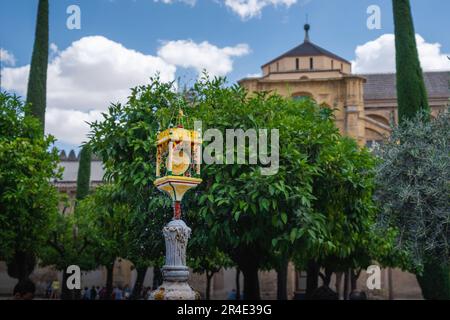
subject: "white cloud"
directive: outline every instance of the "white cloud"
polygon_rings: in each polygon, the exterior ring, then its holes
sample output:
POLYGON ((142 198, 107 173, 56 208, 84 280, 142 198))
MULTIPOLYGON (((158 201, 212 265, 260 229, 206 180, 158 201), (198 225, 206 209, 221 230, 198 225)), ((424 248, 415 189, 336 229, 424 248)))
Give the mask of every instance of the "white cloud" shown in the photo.
POLYGON ((271 5, 274 6, 284 6, 289 7, 298 2, 295 0, 224 0, 225 5, 240 16, 243 19, 249 19, 255 17, 260 16, 264 8, 271 5))
POLYGON ((86 112, 75 110, 69 110, 53 108, 48 108, 46 111, 46 131, 57 137, 59 141, 78 146, 83 142, 87 140, 87 134, 89 131, 89 126, 86 124, 96 121, 101 121, 103 118, 99 110, 94 110, 86 112))
MULTIPOLYGON (((111 102, 124 102, 130 93, 129 88, 148 83, 150 78, 158 73, 162 81, 173 81, 178 67, 193 68, 199 72, 204 68, 216 75, 224 75, 232 71, 232 57, 238 57, 249 52, 248 45, 238 45, 234 47, 219 48, 207 42, 197 44, 191 41, 172 41, 162 45, 157 56, 147 55, 137 51, 129 49, 118 43, 101 36, 83 37, 62 51, 55 44, 51 45, 50 61, 48 66, 46 131, 52 134, 60 141, 67 144, 78 145, 85 140, 89 128, 85 121, 91 122, 100 119, 101 112, 106 110, 111 102)), ((29 71, 29 65, 17 67, 7 67, 2 69, 2 89, 15 92, 26 97, 27 86, 29 71)))
POLYGON ((262 73, 255 73, 251 74, 247 74, 245 78, 258 78, 262 77, 262 73))
POLYGON ((154 2, 161 2, 165 4, 171 4, 175 2, 182 2, 191 6, 194 6, 196 4, 196 0, 154 0, 154 2))
MULTIPOLYGON (((72 43, 67 49, 57 52, 54 58, 50 61, 48 69, 47 98, 47 108, 87 111, 95 109, 100 110, 105 110, 111 102, 124 101, 129 92, 129 88, 149 82, 149 77, 159 72, 163 81, 172 81, 175 77, 176 67, 167 63, 159 57, 148 55, 126 48, 120 44, 101 36, 93 36, 83 38, 72 43)), ((26 95, 26 88, 29 69, 29 65, 17 68, 6 68, 2 71, 3 85, 7 90, 13 90, 22 95, 26 95)))
POLYGON ((2 48, 0 48, 0 62, 1 62, 5 65, 14 66, 16 62, 16 60, 13 54, 2 48))
MULTIPOLYGON (((222 3, 232 11, 240 16, 244 20, 260 16, 264 8, 268 6, 282 6, 289 7, 296 3, 299 0, 213 0, 221 5, 222 3)), ((154 2, 161 2, 167 4, 172 4, 176 2, 182 2, 192 6, 196 5, 197 0, 154 0, 154 2)), ((310 2, 312 0, 300 0, 300 4, 303 6, 310 2)))
POLYGON ((205 68, 211 76, 224 76, 233 70, 233 57, 239 57, 248 54, 250 50, 247 44, 239 44, 233 47, 228 47, 220 48, 205 41, 197 44, 191 40, 179 40, 177 41, 171 41, 164 43, 162 47, 159 48, 158 55, 165 61, 170 64, 185 68, 193 68, 200 74, 205 68))
MULTIPOLYGON (((47 99, 46 131, 54 135, 60 141, 71 144, 79 144, 85 139, 85 135, 88 131, 88 125, 84 122, 99 119, 101 111, 105 111, 111 102, 125 101, 129 93, 129 88, 143 84, 148 83, 150 77, 159 71, 162 81, 171 81, 175 79, 176 67, 164 61, 159 57, 148 55, 126 48, 120 44, 100 36, 84 37, 73 43, 66 49, 59 52, 55 44, 51 46, 53 57, 48 66, 47 99)), ((3 68, 2 73, 2 87, 7 90, 14 91, 23 96, 26 94, 29 70, 29 65, 15 68, 3 68)))
MULTIPOLYGON (((356 59, 352 62, 353 66, 353 71, 356 73, 382 73, 395 72, 396 67, 395 56, 395 38, 394 34, 385 34, 373 41, 370 41, 356 48, 356 59)), ((421 36, 417 34, 416 38, 421 64, 424 71, 450 70, 450 62, 446 57, 450 54, 441 53, 441 44, 437 43, 429 43, 421 36)))

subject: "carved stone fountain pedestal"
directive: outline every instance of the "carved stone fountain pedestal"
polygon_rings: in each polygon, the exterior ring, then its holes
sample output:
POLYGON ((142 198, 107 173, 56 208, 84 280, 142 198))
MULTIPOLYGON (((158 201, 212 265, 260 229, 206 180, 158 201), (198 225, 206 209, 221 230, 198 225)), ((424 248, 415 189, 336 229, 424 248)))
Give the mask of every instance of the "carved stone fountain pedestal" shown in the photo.
POLYGON ((195 300, 199 298, 198 294, 189 286, 188 282, 189 274, 189 270, 186 264, 186 250, 189 237, 191 233, 191 229, 181 219, 174 219, 163 228, 163 233, 165 238, 166 252, 166 258, 164 267, 162 268, 163 280, 163 284, 151 294, 150 299, 153 300, 195 300))
POLYGON ((189 270, 186 264, 186 249, 191 230, 181 219, 182 210, 181 205, 184 194, 201 183, 200 173, 201 157, 201 132, 184 129, 182 123, 183 112, 180 108, 176 128, 170 128, 157 134, 157 145, 156 178, 154 185, 169 196, 172 201, 174 213, 173 219, 162 229, 165 239, 166 251, 165 264, 162 269, 163 283, 156 291, 152 292, 150 299, 157 300, 193 300, 200 297, 188 284, 189 270))

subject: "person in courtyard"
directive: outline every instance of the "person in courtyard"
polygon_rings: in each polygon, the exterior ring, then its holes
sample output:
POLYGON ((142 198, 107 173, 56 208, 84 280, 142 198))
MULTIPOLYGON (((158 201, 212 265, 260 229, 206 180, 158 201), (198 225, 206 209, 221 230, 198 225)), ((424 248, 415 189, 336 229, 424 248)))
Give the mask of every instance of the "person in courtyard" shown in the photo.
POLYGON ((113 292, 114 297, 113 300, 122 300, 123 298, 123 293, 121 288, 119 287, 115 287, 114 291, 113 292))
POLYGON ((144 289, 142 293, 142 297, 144 300, 148 300, 150 296, 152 289, 151 291, 151 287, 148 287, 144 288, 144 289))
POLYGON ((92 287, 90 291, 90 300, 96 300, 97 296, 97 292, 95 286, 92 286, 92 287))
POLYGON ((14 288, 13 295, 13 299, 16 300, 32 300, 34 299, 35 291, 36 289, 34 284, 31 280, 27 279, 19 282, 14 288))
POLYGON ((90 293, 88 287, 85 287, 83 291, 82 298, 84 300, 89 300, 90 298, 90 293))
POLYGON ((232 291, 228 294, 228 298, 226 299, 231 300, 236 300, 237 298, 236 289, 232 289, 232 291))
POLYGON ((330 288, 328 287, 330 286, 323 285, 315 290, 309 300, 339 300, 339 297, 337 293, 330 288))
POLYGON ((48 299, 50 299, 52 295, 52 282, 49 282, 46 288, 45 298, 48 299))
POLYGON ((107 296, 107 292, 106 287, 103 286, 100 290, 99 293, 99 299, 102 300, 106 300, 107 296))
POLYGON ((56 278, 52 283, 52 290, 51 299, 57 299, 59 298, 59 294, 60 284, 58 280, 56 278))
POLYGON ((124 299, 128 300, 129 299, 131 294, 131 290, 129 286, 127 285, 126 285, 123 292, 124 292, 124 299))
POLYGON ((363 291, 353 290, 355 291, 352 291, 349 297, 349 300, 367 300, 367 296, 365 292, 363 291))

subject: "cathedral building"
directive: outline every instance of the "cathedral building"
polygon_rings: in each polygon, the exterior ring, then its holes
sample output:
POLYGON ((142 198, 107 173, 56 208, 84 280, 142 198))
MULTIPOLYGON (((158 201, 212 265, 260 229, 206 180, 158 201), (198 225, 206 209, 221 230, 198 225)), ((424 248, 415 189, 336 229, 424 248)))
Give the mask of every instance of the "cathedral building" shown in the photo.
MULTIPOLYGON (((305 38, 303 43, 261 66, 262 76, 258 78, 244 78, 238 83, 251 92, 272 91, 294 99, 312 98, 318 103, 334 109, 335 113, 336 124, 342 134, 349 136, 357 140, 360 145, 371 145, 377 141, 381 141, 390 134, 390 125, 398 121, 397 110, 396 81, 396 74, 353 74, 351 62, 335 54, 320 47, 312 42, 309 35, 310 25, 305 25, 305 38)), ((431 72, 424 74, 430 105, 434 115, 443 110, 448 106, 450 95, 449 85, 450 79, 450 72, 431 72)))
MULTIPOLYGON (((242 79, 238 83, 250 92, 275 92, 283 96, 298 99, 311 98, 321 105, 334 109, 336 125, 342 134, 356 139, 361 146, 366 145, 370 147, 375 143, 380 143, 390 134, 392 125, 398 123, 396 82, 396 73, 380 74, 353 74, 351 62, 313 43, 309 36, 310 24, 305 24, 305 38, 303 43, 261 66, 263 76, 242 79)), ((414 275, 394 269, 383 269, 382 274, 382 284, 383 290, 368 292, 373 298, 396 299, 421 298, 421 290, 414 275)), ((448 108, 450 99, 450 71, 424 73, 424 78, 429 98, 429 102, 433 117, 448 108)), ((289 279, 293 279, 295 292, 301 292, 305 285, 305 273, 289 270, 289 279)), ((361 290, 368 291, 365 283, 367 275, 362 274, 357 285, 361 290)), ((332 288, 339 292, 342 287, 342 282, 332 288)))

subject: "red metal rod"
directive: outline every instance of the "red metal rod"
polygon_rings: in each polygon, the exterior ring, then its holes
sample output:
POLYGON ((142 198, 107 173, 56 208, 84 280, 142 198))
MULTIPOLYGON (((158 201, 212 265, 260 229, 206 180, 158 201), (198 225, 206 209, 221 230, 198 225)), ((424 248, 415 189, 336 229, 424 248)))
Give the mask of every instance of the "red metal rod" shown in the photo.
POLYGON ((173 206, 174 210, 174 219, 176 220, 180 220, 181 218, 181 212, 182 214, 181 206, 181 202, 179 201, 175 201, 173 206))

